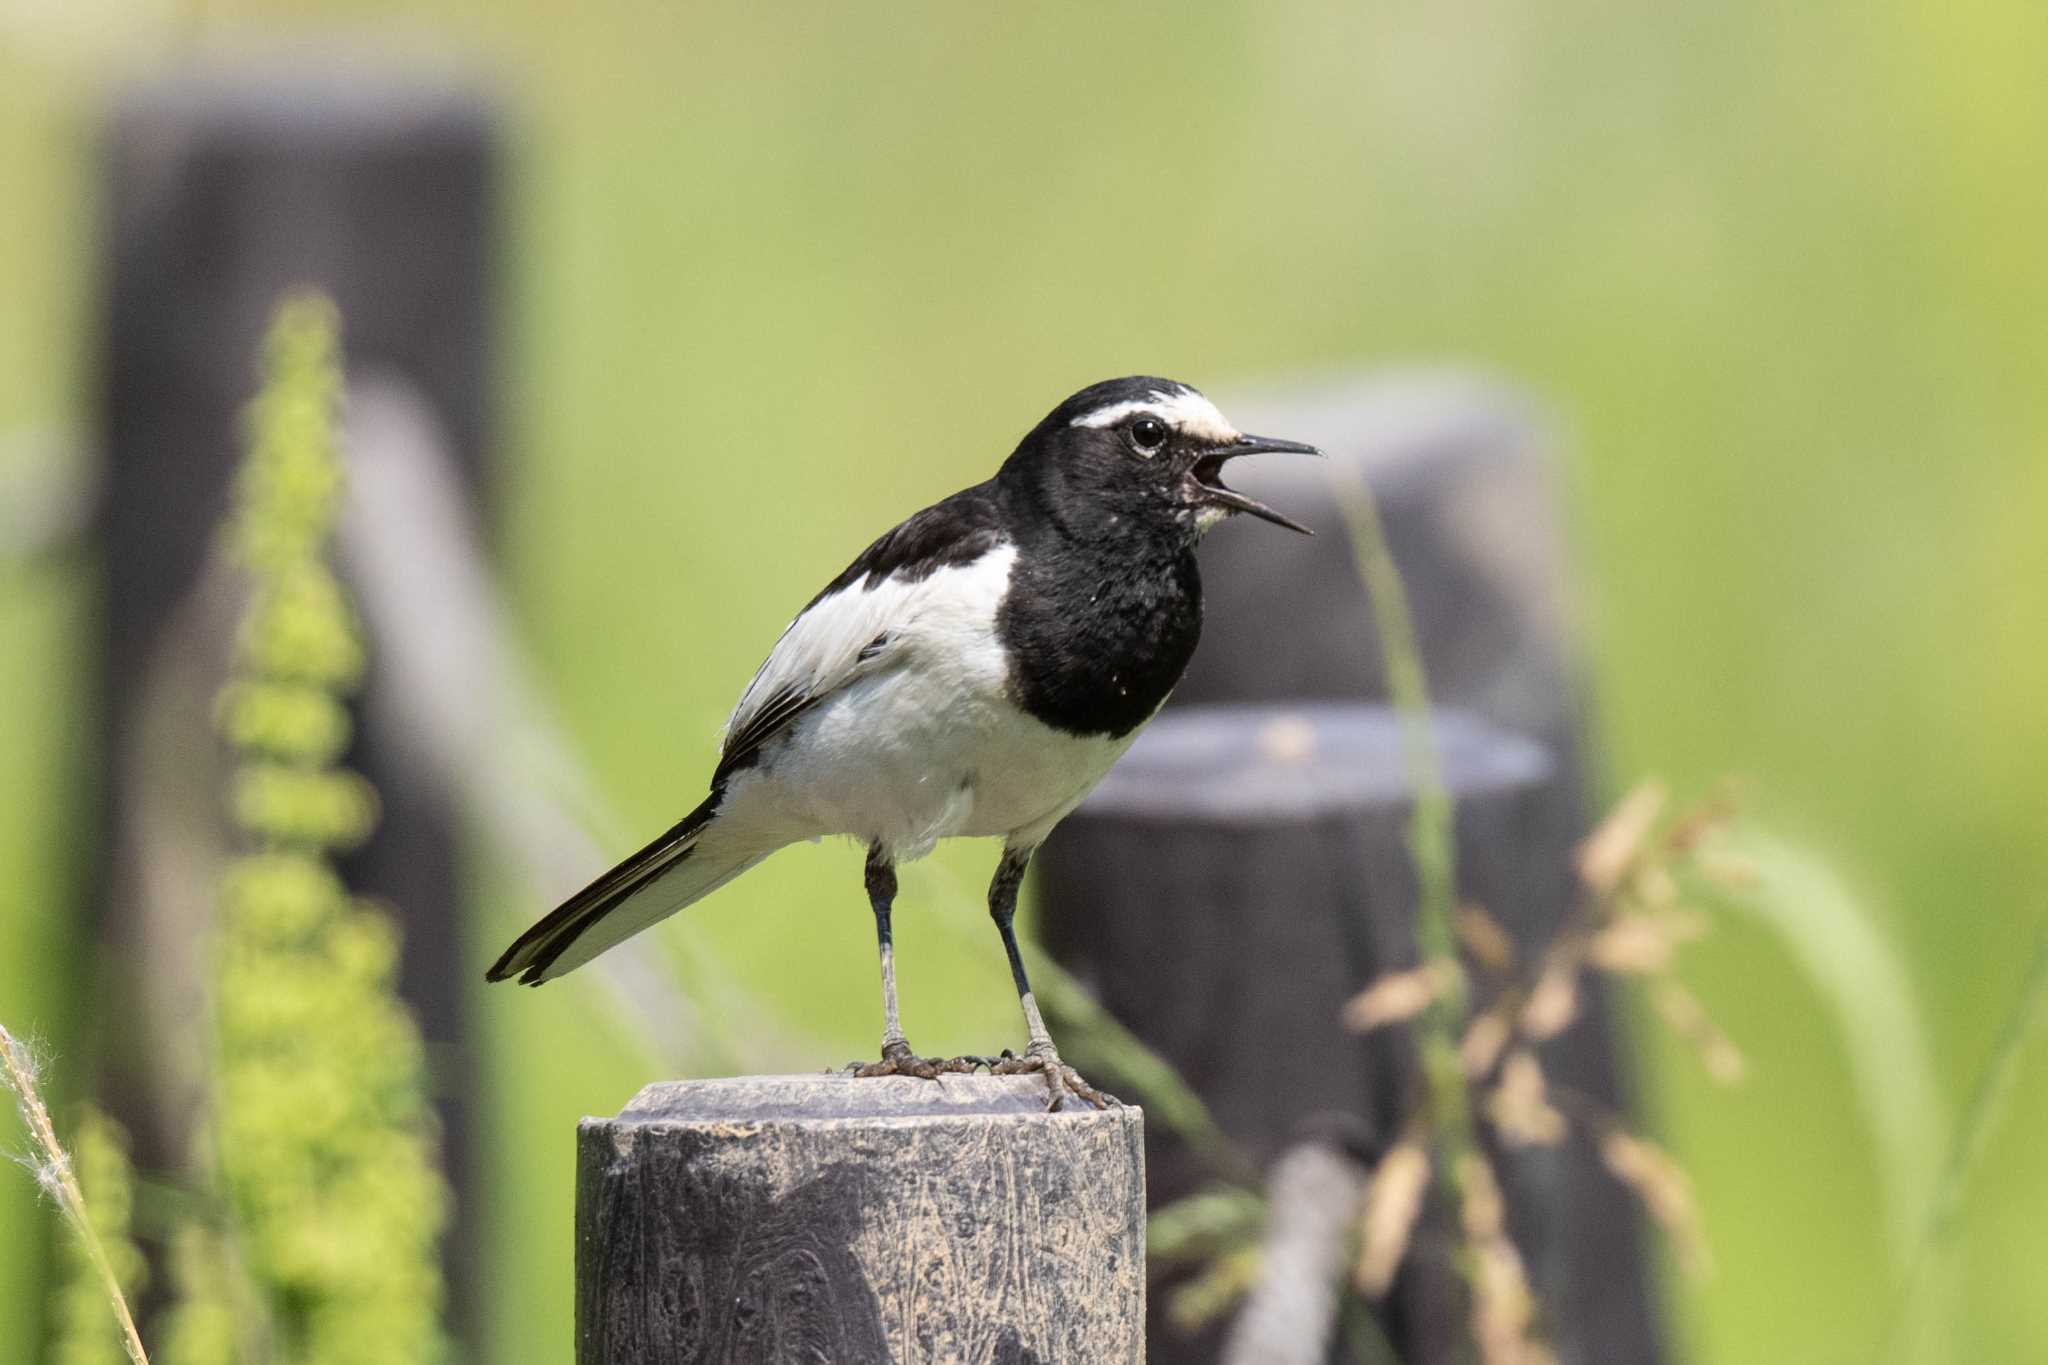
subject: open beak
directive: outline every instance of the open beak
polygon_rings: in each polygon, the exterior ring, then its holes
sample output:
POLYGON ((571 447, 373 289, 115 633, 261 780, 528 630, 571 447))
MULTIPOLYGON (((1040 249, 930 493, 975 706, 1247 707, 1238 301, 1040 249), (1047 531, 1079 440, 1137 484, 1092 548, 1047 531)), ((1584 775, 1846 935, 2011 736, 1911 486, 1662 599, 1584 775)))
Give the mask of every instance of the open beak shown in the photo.
POLYGON ((1246 435, 1231 443, 1208 450, 1199 456, 1192 468, 1192 475, 1201 489, 1203 501, 1246 513, 1305 535, 1314 535, 1313 531, 1276 510, 1225 486, 1220 478, 1224 463, 1239 456, 1260 453, 1294 453, 1320 456, 1322 452, 1314 446, 1275 438, 1246 435))

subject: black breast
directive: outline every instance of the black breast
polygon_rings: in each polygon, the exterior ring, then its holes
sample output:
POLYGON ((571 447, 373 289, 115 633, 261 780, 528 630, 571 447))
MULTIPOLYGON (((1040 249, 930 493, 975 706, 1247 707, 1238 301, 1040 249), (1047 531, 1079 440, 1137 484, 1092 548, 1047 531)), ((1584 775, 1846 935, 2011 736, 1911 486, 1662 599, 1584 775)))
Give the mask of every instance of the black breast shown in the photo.
POLYGON ((1148 555, 1116 554, 1057 540, 1021 546, 996 629, 1009 657, 1013 698, 1023 710, 1050 726, 1077 735, 1121 737, 1146 722, 1178 682, 1197 644, 1201 623, 1200 579, 1192 552, 1179 548, 1148 555))

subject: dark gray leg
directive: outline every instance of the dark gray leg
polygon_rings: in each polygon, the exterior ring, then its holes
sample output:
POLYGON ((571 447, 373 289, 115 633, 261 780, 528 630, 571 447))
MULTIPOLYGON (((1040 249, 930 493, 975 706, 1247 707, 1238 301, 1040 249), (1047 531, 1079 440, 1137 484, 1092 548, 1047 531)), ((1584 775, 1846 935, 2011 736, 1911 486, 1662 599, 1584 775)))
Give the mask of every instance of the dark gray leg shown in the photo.
POLYGON ((887 1056, 893 1051, 908 1053, 907 1041, 901 1030, 893 956, 892 911, 897 889, 897 880, 893 865, 883 857, 879 844, 870 847, 865 868, 865 884, 875 918, 880 960, 884 1008, 883 1055, 887 1056))
POLYGON ((894 867, 878 843, 870 846, 865 869, 865 884, 876 923, 883 994, 884 1023, 880 1061, 851 1068, 856 1076, 910 1075, 932 1080, 942 1072, 973 1070, 974 1059, 929 1060, 915 1056, 901 1028, 893 958, 892 909, 898 886, 894 867))
POLYGON ((1013 927, 1016 899, 1032 850, 1006 847, 989 889, 989 910, 1000 933, 1027 1025, 1029 1043, 1023 1057, 1006 1057, 991 1068, 997 1075, 1039 1071, 1045 1075, 1052 1093, 1051 1108, 1060 1109, 1070 1093, 1101 1109, 1120 1102, 1095 1088, 1062 1061, 1047 1029, 1029 983, 1013 927))

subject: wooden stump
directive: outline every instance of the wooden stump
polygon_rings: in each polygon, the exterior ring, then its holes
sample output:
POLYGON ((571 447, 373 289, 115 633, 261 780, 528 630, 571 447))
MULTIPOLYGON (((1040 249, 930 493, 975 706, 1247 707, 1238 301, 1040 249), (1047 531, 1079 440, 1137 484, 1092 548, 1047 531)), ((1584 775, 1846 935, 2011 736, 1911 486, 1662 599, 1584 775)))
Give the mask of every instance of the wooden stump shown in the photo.
MULTIPOLYGON (((1060 827, 1036 860, 1042 940, 1114 1013, 1175 1066, 1209 1104, 1221 1125, 1263 1166, 1297 1141, 1303 1124, 1330 1110, 1366 1119, 1373 1143, 1390 1144, 1416 1101, 1412 1049, 1399 1029, 1359 1038, 1338 1022, 1342 1003, 1379 974, 1416 964, 1414 876, 1405 840, 1411 807, 1396 718, 1385 707, 1328 703, 1180 708, 1158 718, 1088 801, 1060 827)), ((1507 1165, 1514 1229, 1568 1362, 1657 1359, 1628 1201, 1583 1149, 1518 1155, 1507 1165)), ((1543 747, 1452 712, 1435 720, 1446 781, 1455 797, 1460 896, 1492 912, 1527 949, 1553 930, 1576 894, 1569 867, 1552 843, 1560 803, 1572 800, 1543 747)), ((1425 1365, 1465 1358, 1458 1282, 1437 1257, 1435 1268, 1402 1276, 1385 1323, 1404 1361, 1425 1365)), ((1154 1206, 1202 1189, 1211 1175, 1197 1155, 1155 1127, 1148 1148, 1154 1206)), ((1151 1346, 1154 1363, 1215 1360, 1221 1329, 1188 1340, 1155 1317, 1151 1346)), ((1067 1041, 1068 1057, 1085 1071, 1096 1062, 1067 1041)))
POLYGON ((1040 1077, 948 1076, 939 1081, 809 1075, 661 1083, 642 1090, 615 1119, 586 1119, 579 1129, 577 1216, 577 1357, 580 1365, 972 1362, 1136 1362, 1144 1360, 1144 1181, 1142 1113, 1137 1108, 1048 1113, 1040 1077))
MULTIPOLYGON (((242 453, 241 414, 256 388, 260 341, 282 294, 311 285, 337 301, 349 376, 403 384, 431 409, 470 494, 482 501, 493 437, 500 134, 492 101, 447 79, 324 56, 319 60, 200 63, 123 91, 105 133, 106 266, 98 334, 99 426, 105 454, 103 657, 106 867, 103 934, 124 974, 104 985, 142 1025, 110 1034, 103 1091, 137 1137, 138 1158, 154 1169, 178 1168, 196 1092, 185 1080, 199 1020, 196 947, 217 886, 209 861, 223 847, 211 707, 232 632, 234 582, 214 554, 231 480, 242 453)), ((368 677, 347 762, 377 785, 383 814, 372 839, 342 862, 348 885, 389 905, 405 934, 398 984, 432 1051, 445 1160, 458 1194, 447 1277, 458 1321, 471 1309, 470 1097, 474 1086, 464 1003, 470 981, 457 855, 460 820, 447 792, 429 778, 391 719, 400 710, 372 619, 368 677)))

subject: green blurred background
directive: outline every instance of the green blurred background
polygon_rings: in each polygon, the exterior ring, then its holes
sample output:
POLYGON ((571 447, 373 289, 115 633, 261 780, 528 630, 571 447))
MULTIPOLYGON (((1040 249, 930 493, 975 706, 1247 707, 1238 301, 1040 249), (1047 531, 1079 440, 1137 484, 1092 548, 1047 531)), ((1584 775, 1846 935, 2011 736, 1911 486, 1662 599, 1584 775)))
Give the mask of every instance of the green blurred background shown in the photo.
MULTIPOLYGON (((1814 860, 1911 986, 1903 999, 1848 974, 1838 991, 1930 1051, 1940 1111, 1906 1118, 1943 1134, 2009 1008, 2048 893, 2048 13, 2039 3, 1551 4, 858 5, 217 3, 0 0, 0 460, 20 464, 85 431, 95 274, 95 119, 112 81, 199 54, 309 40, 428 53, 493 79, 515 109, 503 467, 506 571, 534 656, 594 770, 638 834, 694 803, 726 706, 788 614, 882 524, 974 478, 1058 396, 1107 373, 1164 372, 1213 388, 1342 363, 1448 360, 1485 367, 1537 391, 1566 431, 1607 781, 1658 772, 1688 790, 1740 773, 1753 817, 1814 860)), ((1902 1185, 1875 1135, 1893 1078, 1882 1050, 1857 1078, 1857 1024, 1764 920, 1735 918, 1693 957, 1689 978, 1753 1063, 1732 1092, 1644 1029, 1651 1120, 1691 1169, 1718 1271, 1669 1286, 1687 1358, 1705 1362, 1867 1361, 1900 1271, 1885 1238, 1902 1185)), ((64 1046, 89 945, 74 941, 93 735, 89 568, 0 566, 0 1019, 64 1046)), ((574 992, 477 992, 492 1051, 487 1360, 560 1359, 568 1343, 572 1126, 650 1078, 574 992)), ((872 1048, 871 926, 851 884, 852 851, 796 848, 671 928, 780 1007, 747 1062, 819 1066, 872 1048)), ((2036 1046, 1969 1193, 1943 1355, 1962 1362, 2048 1357, 2048 1053, 2036 1046)), ((908 874, 899 948, 911 1036, 968 1052, 1016 1041, 1000 954, 933 922, 984 882, 989 849, 968 845, 908 874)), ((24 1178, 0 1181, 0 1360, 31 1358, 47 1232, 24 1178)), ((533 913, 479 877, 475 963, 533 913)))

